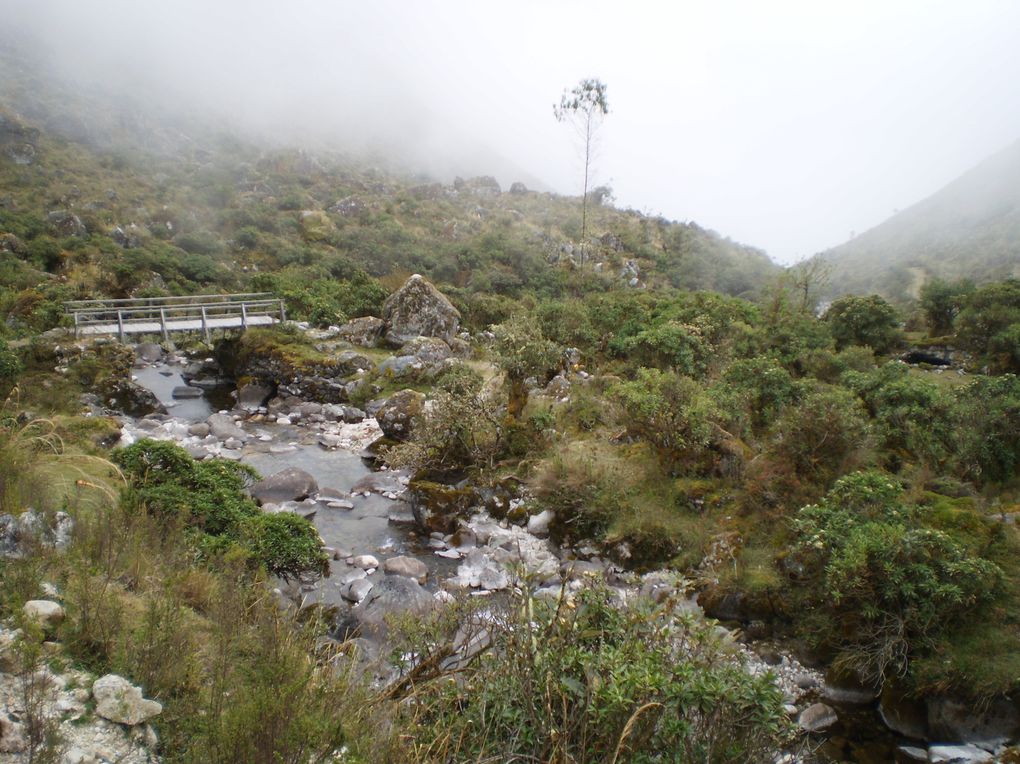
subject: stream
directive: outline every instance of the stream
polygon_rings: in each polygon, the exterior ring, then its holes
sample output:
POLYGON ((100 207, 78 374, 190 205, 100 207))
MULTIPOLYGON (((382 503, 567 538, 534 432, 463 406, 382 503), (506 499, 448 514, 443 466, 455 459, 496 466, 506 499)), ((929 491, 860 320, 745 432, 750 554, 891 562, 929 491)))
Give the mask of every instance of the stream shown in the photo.
MULTIPOLYGON (((124 418, 125 442, 145 437, 176 440, 197 458, 208 454, 236 459, 255 468, 264 478, 292 466, 311 474, 319 485, 319 496, 289 508, 312 519, 332 557, 330 576, 300 585, 302 603, 346 606, 366 595, 350 596, 350 583, 363 578, 374 586, 387 577, 382 561, 405 555, 424 563, 428 572, 424 587, 432 597, 443 598, 445 588, 467 589, 482 595, 513 584, 507 582, 499 547, 514 546, 523 563, 553 580, 572 578, 565 557, 548 542, 534 537, 523 529, 485 519, 472 526, 479 546, 469 551, 455 546, 452 540, 417 534, 408 504, 403 497, 408 477, 396 471, 373 470, 359 454, 381 434, 373 417, 355 424, 287 423, 259 414, 239 422, 249 437, 242 447, 232 449, 212 436, 189 436, 188 428, 218 412, 228 414, 236 406, 231 385, 204 385, 201 396, 178 400, 173 397, 174 389, 185 385, 181 365, 161 362, 134 370, 135 382, 153 392, 168 411, 167 415, 153 415, 140 420, 124 418), (362 571, 350 562, 359 555, 371 555, 381 562, 362 571), (324 449, 319 440, 325 427, 339 442, 336 448, 324 449), (346 508, 328 507, 331 502, 346 508)), ((752 673, 772 672, 788 700, 790 714, 800 714, 810 705, 821 701, 836 709, 839 721, 809 737, 815 754, 799 761, 879 763, 894 761, 991 761, 983 758, 933 759, 922 744, 900 737, 885 727, 872 700, 856 704, 838 696, 839 689, 827 686, 821 672, 804 666, 786 652, 758 643, 753 648, 738 643, 752 673)), ((647 587, 653 573, 639 580, 635 575, 628 587, 647 587)), ((701 611, 693 599, 690 606, 701 611)))

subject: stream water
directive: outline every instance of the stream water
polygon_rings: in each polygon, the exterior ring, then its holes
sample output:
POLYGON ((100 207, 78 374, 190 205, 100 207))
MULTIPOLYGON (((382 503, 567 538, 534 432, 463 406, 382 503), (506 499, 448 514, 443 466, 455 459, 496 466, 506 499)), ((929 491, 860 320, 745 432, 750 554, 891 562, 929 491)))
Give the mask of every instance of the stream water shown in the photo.
MULTIPOLYGON (((240 459, 267 477, 291 466, 306 471, 317 480, 321 497, 340 497, 354 504, 352 509, 328 508, 325 500, 300 507, 306 512, 316 511, 312 519, 326 546, 335 550, 330 575, 303 590, 304 601, 328 604, 342 604, 341 586, 353 570, 343 560, 352 555, 372 554, 381 559, 405 554, 423 561, 429 569, 426 587, 435 590, 443 580, 455 575, 459 561, 437 556, 424 538, 419 537, 410 526, 410 508, 400 496, 404 487, 399 472, 373 471, 355 450, 326 450, 319 445, 316 431, 307 427, 265 421, 245 424, 245 430, 253 435, 240 451, 240 459)), ((814 738, 818 747, 813 759, 822 762, 857 762, 870 764, 904 760, 897 747, 915 744, 890 732, 881 721, 873 704, 860 706, 841 704, 826 700, 838 710, 839 722, 825 733, 814 738)), ((185 384, 179 366, 160 364, 135 370, 136 382, 152 391, 167 408, 171 427, 203 421, 217 411, 230 410, 234 404, 231 387, 222 386, 204 390, 201 397, 174 400, 173 389, 185 384)), ((813 690, 798 701, 798 705, 820 698, 813 690)), ((368 576, 373 583, 383 576, 381 569, 368 576)), ((796 663, 790 671, 804 671, 796 663)))
MULTIPOLYGON (((247 442, 241 452, 241 461, 253 467, 265 478, 289 467, 299 468, 316 478, 321 495, 345 499, 354 504, 353 509, 328 508, 325 502, 317 502, 312 520, 326 545, 336 552, 329 576, 318 581, 305 595, 306 600, 339 605, 342 580, 349 569, 342 560, 352 555, 371 554, 381 557, 408 555, 422 560, 430 570, 425 587, 434 590, 441 580, 456 570, 456 562, 437 556, 410 527, 410 509, 402 498, 388 499, 381 492, 400 493, 403 489, 399 473, 373 471, 357 453, 341 449, 327 450, 320 446, 314 433, 301 426, 263 422, 248 429, 256 436, 247 442)), ((154 393, 173 418, 187 424, 203 421, 216 411, 229 410, 234 404, 230 385, 204 389, 202 397, 177 400, 172 395, 174 388, 185 385, 180 366, 162 364, 135 370, 136 382, 154 393)))

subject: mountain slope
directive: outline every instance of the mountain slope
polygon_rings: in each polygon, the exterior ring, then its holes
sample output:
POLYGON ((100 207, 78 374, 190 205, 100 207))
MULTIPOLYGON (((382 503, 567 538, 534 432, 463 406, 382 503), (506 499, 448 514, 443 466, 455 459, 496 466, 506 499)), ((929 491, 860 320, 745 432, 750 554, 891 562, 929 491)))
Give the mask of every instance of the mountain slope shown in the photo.
MULTIPOLYGON (((272 145, 112 94, 54 80, 23 64, 0 69, 0 315, 42 298, 20 294, 26 287, 44 293, 51 304, 75 297, 128 296, 260 288, 284 289, 282 278, 299 293, 316 282, 358 279, 398 280, 417 271, 463 295, 497 296, 507 310, 526 294, 541 297, 595 290, 645 288, 709 289, 736 295, 755 293, 781 270, 762 251, 733 242, 692 223, 679 223, 597 203, 589 213, 591 240, 579 247, 580 199, 527 190, 521 183, 505 190, 490 176, 442 183, 360 157, 272 145)), ((316 313, 323 322, 340 319, 332 304, 328 310, 298 309, 295 315, 316 313)), ((368 309, 362 300, 340 312, 368 309)))
POLYGON ((850 241, 823 254, 834 266, 832 286, 835 293, 877 292, 892 298, 915 296, 918 288, 930 277, 953 279, 965 277, 985 281, 1020 275, 1020 145, 1019 141, 982 162, 936 193, 850 241))

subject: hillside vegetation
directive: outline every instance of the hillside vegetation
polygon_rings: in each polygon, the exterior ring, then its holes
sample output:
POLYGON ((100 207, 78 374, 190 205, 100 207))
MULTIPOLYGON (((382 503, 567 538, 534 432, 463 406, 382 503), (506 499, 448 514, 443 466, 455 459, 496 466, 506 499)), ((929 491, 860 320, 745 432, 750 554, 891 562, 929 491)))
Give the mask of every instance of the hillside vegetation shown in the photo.
POLYGON ((822 255, 833 267, 831 287, 834 294, 878 292, 891 299, 916 298, 921 285, 933 278, 948 280, 967 278, 982 282, 1020 276, 1020 141, 987 159, 926 199, 898 213, 886 221, 822 255))

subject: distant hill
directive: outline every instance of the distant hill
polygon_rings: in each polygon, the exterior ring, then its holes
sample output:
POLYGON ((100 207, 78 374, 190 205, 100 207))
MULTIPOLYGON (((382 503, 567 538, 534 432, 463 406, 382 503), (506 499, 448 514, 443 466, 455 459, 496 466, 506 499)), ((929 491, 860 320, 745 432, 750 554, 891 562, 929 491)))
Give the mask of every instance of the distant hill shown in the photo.
POLYGON ((831 286, 834 294, 876 292, 895 299, 914 296, 926 280, 933 277, 952 279, 967 277, 979 282, 1020 276, 1020 145, 1019 141, 985 160, 934 194, 848 242, 821 255, 834 265, 831 286))

